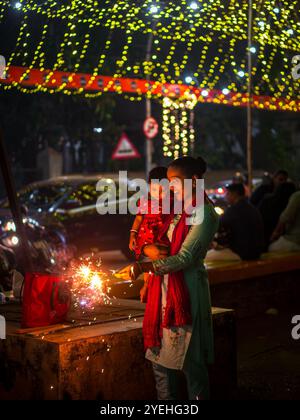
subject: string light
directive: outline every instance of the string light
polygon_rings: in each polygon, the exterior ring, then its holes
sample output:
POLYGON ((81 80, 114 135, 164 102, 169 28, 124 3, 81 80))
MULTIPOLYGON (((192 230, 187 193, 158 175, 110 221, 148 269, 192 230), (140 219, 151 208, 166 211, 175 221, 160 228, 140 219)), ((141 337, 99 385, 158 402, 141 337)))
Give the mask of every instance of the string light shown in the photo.
POLYGON ((195 94, 188 92, 186 92, 184 96, 179 100, 178 99, 164 98, 162 102, 163 106, 163 121, 162 128, 164 145, 163 146, 163 153, 165 157, 177 159, 181 155, 187 155, 193 149, 195 138, 195 134, 193 122, 193 110, 197 103, 197 98, 195 94))
MULTIPOLYGON (((144 79, 148 76, 159 84, 169 83, 181 85, 185 83, 199 88, 198 101, 225 104, 232 103, 228 97, 233 94, 235 106, 243 106, 244 95, 247 91, 247 24, 248 2, 235 0, 225 2, 221 0, 183 1, 167 0, 162 3, 155 0, 132 1, 94 0, 68 0, 61 2, 56 0, 38 1, 14 1, 0 0, 0 22, 7 18, 7 10, 11 11, 20 22, 15 47, 7 57, 8 71, 10 66, 23 66, 27 69, 18 81, 3 85, 5 89, 17 88, 26 93, 45 92, 84 95, 88 97, 97 97, 110 90, 116 81, 112 80, 108 85, 98 91, 89 90, 98 75, 109 75, 118 78, 124 77, 144 79), (33 87, 26 87, 23 82, 30 77, 32 68, 45 69, 46 64, 50 71, 43 81, 33 87), (48 83, 57 70, 72 72, 69 80, 63 79, 60 85, 51 87, 48 83), (82 72, 89 74, 82 86, 71 90, 68 83, 76 74, 82 72), (49 41, 52 31, 57 32, 58 46, 49 56, 49 41), (153 37, 152 51, 149 61, 145 60, 145 48, 150 33, 153 37), (217 97, 210 94, 215 89, 222 93, 217 97), (37 21, 40 26, 38 39, 37 21)), ((291 76, 291 58, 299 52, 298 0, 282 0, 277 3, 272 0, 254 1, 253 44, 251 48, 253 55, 253 93, 257 96, 273 96, 269 103, 262 103, 258 100, 252 102, 260 108, 278 109, 279 102, 275 100, 282 98, 282 110, 298 111, 299 85, 291 76)), ((137 89, 135 93, 123 95, 131 101, 142 101, 142 93, 137 89)), ((155 92, 155 85, 145 96, 163 101, 164 95, 155 92)), ((116 84, 114 91, 119 94, 124 94, 121 84, 116 84)))

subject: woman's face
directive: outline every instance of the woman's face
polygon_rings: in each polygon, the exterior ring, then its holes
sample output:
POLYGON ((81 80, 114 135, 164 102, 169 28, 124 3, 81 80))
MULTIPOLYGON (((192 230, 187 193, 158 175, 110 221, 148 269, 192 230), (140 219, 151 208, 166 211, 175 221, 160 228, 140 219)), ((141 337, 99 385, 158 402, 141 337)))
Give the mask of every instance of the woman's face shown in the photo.
MULTIPOLYGON (((167 175, 170 183, 171 183, 171 187, 170 188, 174 195, 177 200, 182 201, 185 199, 188 199, 192 194, 192 190, 191 192, 189 188, 185 190, 184 180, 188 179, 183 173, 181 169, 175 167, 169 166, 167 175)), ((197 177, 191 177, 193 178, 191 179, 195 178, 197 177)))

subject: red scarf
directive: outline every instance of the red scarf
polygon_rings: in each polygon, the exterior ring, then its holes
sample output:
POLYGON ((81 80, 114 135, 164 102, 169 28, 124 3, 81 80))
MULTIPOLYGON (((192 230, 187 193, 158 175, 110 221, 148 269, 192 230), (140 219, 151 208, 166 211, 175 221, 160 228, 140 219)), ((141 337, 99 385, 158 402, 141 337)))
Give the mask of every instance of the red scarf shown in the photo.
MULTIPOLYGON (((161 286, 163 277, 157 276, 153 274, 149 280, 145 313, 143 327, 144 343, 145 349, 153 347, 161 347, 162 328, 180 327, 186 325, 191 325, 192 321, 189 292, 184 279, 183 271, 169 273, 168 285, 165 312, 162 320, 161 307, 161 301, 162 295, 161 286)), ((183 213, 173 232, 171 244, 167 238, 167 232, 174 215, 170 215, 165 222, 160 235, 161 242, 170 243, 170 255, 173 256, 179 252, 184 241, 188 233, 190 227, 186 223, 187 214, 183 213)))

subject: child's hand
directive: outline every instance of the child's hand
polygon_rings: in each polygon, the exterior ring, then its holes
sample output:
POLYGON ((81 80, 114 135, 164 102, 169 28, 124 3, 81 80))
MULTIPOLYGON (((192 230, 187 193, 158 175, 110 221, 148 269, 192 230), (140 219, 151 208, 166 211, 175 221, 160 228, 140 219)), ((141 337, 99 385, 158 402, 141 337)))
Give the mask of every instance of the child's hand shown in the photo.
POLYGON ((152 260, 155 260, 167 258, 169 254, 169 247, 164 245, 159 245, 150 244, 152 245, 148 245, 144 246, 143 250, 144 254, 152 260))
POLYGON ((148 289, 148 285, 145 283, 143 287, 141 288, 140 293, 140 299, 141 303, 146 303, 147 301, 147 295, 148 289))
POLYGON ((131 234, 130 236, 129 245, 129 249, 132 251, 134 251, 136 246, 136 236, 135 234, 131 234))

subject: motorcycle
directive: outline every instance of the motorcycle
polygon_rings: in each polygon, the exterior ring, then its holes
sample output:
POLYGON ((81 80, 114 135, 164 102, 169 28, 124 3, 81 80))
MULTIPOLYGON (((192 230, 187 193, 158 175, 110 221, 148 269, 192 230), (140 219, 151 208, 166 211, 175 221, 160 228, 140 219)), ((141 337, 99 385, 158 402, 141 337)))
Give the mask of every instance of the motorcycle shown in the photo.
POLYGON ((4 304, 12 300, 19 299, 21 298, 23 282, 24 278, 22 274, 16 270, 17 263, 16 258, 14 251, 0 244, 0 304, 4 304))
POLYGON ((10 249, 2 245, 0 245, 0 292, 5 293, 11 290, 12 290, 13 282, 13 277, 12 272, 16 267, 16 260, 14 252, 10 249))
MULTIPOLYGON (((68 263, 73 257, 74 249, 66 244, 66 237, 61 230, 57 230, 53 227, 44 226, 36 220, 28 216, 28 210, 22 207, 23 222, 30 252, 30 256, 35 271, 54 273, 60 272, 68 263)), ((23 251, 20 245, 20 239, 17 234, 15 225, 12 220, 8 220, 1 228, 0 239, 0 245, 12 251, 16 261, 16 269, 22 273, 25 271, 22 265, 22 257, 23 251)))

